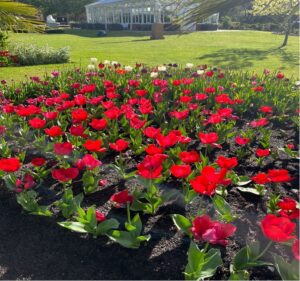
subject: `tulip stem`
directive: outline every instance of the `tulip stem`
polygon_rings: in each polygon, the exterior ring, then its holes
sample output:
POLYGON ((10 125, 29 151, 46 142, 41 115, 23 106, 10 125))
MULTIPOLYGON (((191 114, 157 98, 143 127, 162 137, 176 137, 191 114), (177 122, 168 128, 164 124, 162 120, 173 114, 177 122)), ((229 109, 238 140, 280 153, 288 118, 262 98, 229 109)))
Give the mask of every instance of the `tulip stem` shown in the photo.
POLYGON ((131 224, 130 208, 130 204, 128 201, 127 204, 127 215, 128 223, 131 224))
POLYGON ((264 256, 269 249, 273 243, 273 241, 269 241, 269 242, 265 248, 255 259, 256 260, 257 260, 264 256))
POLYGON ((205 254, 206 253, 208 249, 209 245, 209 242, 206 242, 204 249, 205 254))

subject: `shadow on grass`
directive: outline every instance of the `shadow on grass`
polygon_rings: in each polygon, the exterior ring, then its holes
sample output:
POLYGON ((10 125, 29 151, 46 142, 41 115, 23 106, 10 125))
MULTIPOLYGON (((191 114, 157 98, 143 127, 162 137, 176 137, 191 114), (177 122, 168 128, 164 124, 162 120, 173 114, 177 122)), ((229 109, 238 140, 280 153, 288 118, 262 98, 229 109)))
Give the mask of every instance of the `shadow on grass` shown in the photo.
MULTIPOLYGON (((232 48, 230 49, 223 49, 201 56, 195 59, 202 60, 208 60, 211 64, 224 67, 227 67, 233 70, 237 70, 241 68, 248 68, 253 66, 255 61, 262 61, 270 56, 274 56, 279 57, 280 61, 285 64, 289 64, 289 68, 294 67, 298 67, 299 63, 297 55, 287 51, 285 49, 273 48, 265 50, 250 49, 244 48, 232 48)), ((282 67, 282 69, 286 69, 284 66, 278 65, 278 67, 282 67)))
MULTIPOLYGON (((151 31, 134 31, 124 30, 122 31, 108 31, 107 33, 107 37, 103 37, 103 38, 112 37, 142 37, 151 36, 151 31)), ((73 29, 65 29, 63 34, 73 35, 83 37, 87 37, 98 38, 97 34, 100 30, 73 29)), ((191 32, 171 31, 166 31, 165 30, 164 35, 168 36, 175 35, 185 35, 190 33, 191 32)))

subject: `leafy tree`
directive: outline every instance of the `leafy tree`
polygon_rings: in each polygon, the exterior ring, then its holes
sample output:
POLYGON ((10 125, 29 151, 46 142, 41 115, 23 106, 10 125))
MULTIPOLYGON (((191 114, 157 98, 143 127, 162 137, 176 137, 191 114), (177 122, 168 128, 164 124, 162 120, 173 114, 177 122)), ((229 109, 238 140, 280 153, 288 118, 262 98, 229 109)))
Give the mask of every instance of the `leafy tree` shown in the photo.
POLYGON ((81 19, 84 15, 85 17, 85 10, 84 6, 92 2, 96 2, 93 0, 63 0, 65 1, 59 0, 21 0, 22 2, 33 5, 39 8, 42 12, 44 16, 46 16, 50 14, 53 14, 59 16, 69 16, 71 19, 76 20, 81 19))
POLYGON ((284 41, 281 47, 282 47, 286 46, 288 42, 288 38, 292 27, 293 21, 293 16, 298 12, 299 8, 299 0, 255 0, 253 3, 253 14, 255 15, 259 15, 263 16, 267 15, 274 16, 283 16, 284 18, 285 30, 285 36, 284 41))
POLYGON ((13 31, 20 30, 26 30, 30 31, 37 30, 41 29, 41 22, 38 21, 38 14, 39 14, 37 9, 31 5, 26 4, 17 2, 12 0, 0 0, 0 31, 15 30, 13 31))

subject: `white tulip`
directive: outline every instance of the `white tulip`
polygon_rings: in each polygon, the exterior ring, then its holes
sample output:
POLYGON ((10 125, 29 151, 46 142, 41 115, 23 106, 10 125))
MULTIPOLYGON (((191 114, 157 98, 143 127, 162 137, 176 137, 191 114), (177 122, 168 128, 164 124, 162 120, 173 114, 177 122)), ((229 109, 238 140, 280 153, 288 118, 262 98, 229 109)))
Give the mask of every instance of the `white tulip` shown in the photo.
POLYGON ((156 72, 151 72, 150 77, 153 78, 157 78, 158 77, 158 73, 156 72))
POLYGON ((104 60, 103 64, 106 65, 108 65, 112 63, 108 60, 104 60))
POLYGON ((91 63, 92 64, 97 64, 98 60, 97 58, 92 58, 90 59, 91 63))
POLYGON ((188 68, 193 68, 194 66, 195 65, 191 63, 187 63, 186 66, 188 68))
POLYGON ((125 71, 130 72, 134 69, 133 68, 132 66, 126 66, 124 67, 125 71))
POLYGON ((204 74, 204 70, 197 70, 197 74, 199 75, 203 75, 204 74))
POLYGON ((167 70, 166 66, 159 66, 158 69, 158 71, 163 72, 165 72, 167 70))
POLYGON ((95 65, 91 64, 89 65, 87 66, 89 67, 87 67, 89 71, 95 71, 95 65))

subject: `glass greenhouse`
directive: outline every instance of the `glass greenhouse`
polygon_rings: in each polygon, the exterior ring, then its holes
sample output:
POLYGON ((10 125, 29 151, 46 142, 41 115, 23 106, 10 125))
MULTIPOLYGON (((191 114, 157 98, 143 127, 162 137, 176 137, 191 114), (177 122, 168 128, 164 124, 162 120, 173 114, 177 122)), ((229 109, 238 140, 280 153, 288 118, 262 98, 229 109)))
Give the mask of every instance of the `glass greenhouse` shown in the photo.
MULTIPOLYGON (((123 26, 123 28, 132 30, 138 25, 150 25, 155 22, 156 23, 170 24, 178 11, 175 13, 176 6, 171 1, 149 0, 140 1, 142 0, 131 1, 123 0, 100 0, 96 2, 85 6, 86 10, 87 22, 93 24, 103 24, 107 27, 108 24, 119 24, 123 26)), ((215 14, 204 22, 214 24, 218 24, 219 15, 215 14)))

